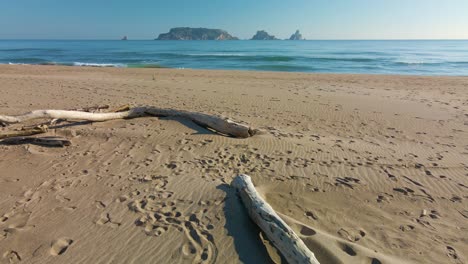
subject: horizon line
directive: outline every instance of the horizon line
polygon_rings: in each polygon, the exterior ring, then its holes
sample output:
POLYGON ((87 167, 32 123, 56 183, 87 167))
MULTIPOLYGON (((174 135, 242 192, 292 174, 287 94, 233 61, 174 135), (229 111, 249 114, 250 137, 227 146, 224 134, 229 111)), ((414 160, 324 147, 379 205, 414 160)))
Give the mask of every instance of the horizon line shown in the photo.
POLYGON ((364 38, 360 38, 352 39, 354 38, 346 39, 347 38, 341 39, 337 38, 323 39, 319 38, 315 39, 293 40, 287 39, 265 40, 260 40, 242 39, 240 38, 236 40, 163 40, 140 38, 123 40, 119 38, 102 38, 104 39, 96 38, 79 38, 75 39, 71 38, 0 38, 0 41, 16 41, 20 40, 31 41, 82 41, 84 40, 93 41, 154 41, 216 41, 224 42, 225 41, 272 41, 293 41, 297 42, 306 41, 445 41, 455 41, 457 40, 464 41, 468 40, 468 38, 410 38, 407 39, 403 38, 390 38, 386 39, 384 38, 380 39, 376 38, 370 38, 368 39, 364 38))

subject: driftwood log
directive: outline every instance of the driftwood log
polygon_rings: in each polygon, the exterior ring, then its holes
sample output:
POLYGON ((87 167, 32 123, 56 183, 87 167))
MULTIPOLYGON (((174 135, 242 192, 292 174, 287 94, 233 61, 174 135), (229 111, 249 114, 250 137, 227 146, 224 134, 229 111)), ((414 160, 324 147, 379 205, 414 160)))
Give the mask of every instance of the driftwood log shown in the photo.
POLYGON ((48 127, 45 125, 42 125, 31 128, 22 130, 21 130, 4 133, 1 133, 0 136, 0 140, 3 139, 15 137, 21 137, 28 136, 45 133, 48 131, 48 127))
POLYGON ((172 117, 176 117, 185 119, 190 120, 199 125, 213 130, 217 132, 222 134, 240 138, 247 138, 255 135, 257 131, 253 129, 247 125, 236 122, 229 119, 217 116, 194 112, 185 111, 169 109, 165 109, 152 107, 148 107, 144 109, 146 114, 154 116, 172 117))
POLYGON ((249 176, 247 175, 238 175, 233 181, 231 185, 237 189, 250 217, 262 230, 267 236, 273 244, 282 254, 288 262, 290 264, 302 264, 306 263, 311 264, 319 264, 319 263, 315 256, 298 236, 276 213, 270 205, 263 200, 256 190, 249 176))
POLYGON ((7 145, 8 145, 31 144, 50 147, 60 147, 69 146, 71 145, 71 141, 65 138, 59 137, 14 137, 12 138, 5 139, 1 141, 0 140, 0 144, 7 145))
POLYGON ((197 124, 213 130, 222 134, 240 138, 246 138, 254 135, 257 131, 248 126, 225 118, 201 113, 170 109, 166 109, 147 106, 131 108, 127 111, 106 113, 94 113, 79 111, 55 110, 36 110, 22 115, 14 116, 0 115, 0 122, 8 124, 25 122, 25 121, 45 118, 50 119, 83 120, 95 122, 99 122, 117 119, 126 119, 147 116, 152 116, 175 117, 190 120, 197 124))

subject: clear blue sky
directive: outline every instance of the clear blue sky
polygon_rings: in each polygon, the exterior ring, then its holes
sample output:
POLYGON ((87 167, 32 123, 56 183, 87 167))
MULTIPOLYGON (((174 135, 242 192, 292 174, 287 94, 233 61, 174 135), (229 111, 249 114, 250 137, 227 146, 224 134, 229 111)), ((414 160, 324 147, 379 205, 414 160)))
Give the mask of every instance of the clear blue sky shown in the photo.
POLYGON ((0 39, 115 39, 127 34, 130 39, 153 39, 160 33, 166 32, 172 27, 181 26, 221 28, 240 38, 250 38, 258 29, 264 29, 280 38, 289 37, 296 29, 300 29, 304 36, 309 39, 468 39, 468 0, 232 0, 228 1, 216 0, 174 0, 168 1, 146 0, 133 1, 127 0, 0 0, 0 39))

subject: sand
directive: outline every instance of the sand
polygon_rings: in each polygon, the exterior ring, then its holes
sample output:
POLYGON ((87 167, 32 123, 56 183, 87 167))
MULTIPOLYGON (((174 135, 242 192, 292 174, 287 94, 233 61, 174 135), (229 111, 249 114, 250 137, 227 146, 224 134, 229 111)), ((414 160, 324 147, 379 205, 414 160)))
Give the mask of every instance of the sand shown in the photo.
MULTIPOLYGON (((84 68, 77 67, 0 65, 0 114, 17 114, 36 109, 65 109, 106 104, 116 107, 123 104, 143 104, 224 115, 261 129, 264 133, 247 139, 238 139, 221 136, 187 121, 164 118, 144 118, 93 123, 65 123, 47 134, 70 138, 72 145, 64 148, 50 148, 34 145, 0 145, 0 263, 270 263, 279 257, 247 215, 242 204, 229 184, 237 173, 249 173, 260 193, 299 235, 322 263, 467 263, 468 253, 468 77, 433 77, 350 75, 151 69, 84 68)), ((22 126, 15 125, 1 128, 2 133, 22 126)))

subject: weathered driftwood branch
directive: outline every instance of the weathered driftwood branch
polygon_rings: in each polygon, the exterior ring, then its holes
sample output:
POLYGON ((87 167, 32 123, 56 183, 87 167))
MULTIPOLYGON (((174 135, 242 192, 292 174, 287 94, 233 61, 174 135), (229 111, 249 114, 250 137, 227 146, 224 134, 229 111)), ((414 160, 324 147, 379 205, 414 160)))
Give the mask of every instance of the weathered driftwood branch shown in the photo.
POLYGON ((10 138, 0 141, 0 144, 11 145, 28 144, 32 144, 51 147, 60 147, 69 146, 71 145, 71 141, 65 138, 59 137, 13 137, 15 138, 10 138))
POLYGON ((12 116, 0 115, 0 122, 9 123, 20 123, 25 121, 44 118, 53 119, 60 119, 83 120, 97 122, 106 121, 116 119, 124 119, 140 117, 149 115, 154 116, 177 117, 190 120, 200 125, 211 129, 222 134, 243 138, 246 138, 254 135, 257 131, 247 126, 218 116, 214 116, 201 113, 169 109, 165 109, 147 106, 149 107, 139 107, 131 108, 127 111, 122 112, 100 113, 93 113, 78 111, 56 110, 37 110, 18 116, 12 116))
POLYGON ((0 139, 10 138, 14 137, 29 136, 38 134, 45 133, 48 131, 48 127, 44 125, 43 125, 32 128, 23 130, 22 130, 5 133, 0 134, 0 139))
POLYGON ((319 264, 319 263, 315 256, 298 236, 276 213, 271 206, 262 199, 256 190, 249 176, 247 175, 238 175, 231 184, 237 189, 244 204, 247 209, 248 213, 252 219, 262 230, 290 264, 299 263, 319 264))
POLYGON ((236 137, 243 138, 247 138, 255 135, 256 131, 257 130, 253 129, 246 125, 232 121, 232 120, 216 116, 201 113, 184 111, 181 110, 165 109, 153 107, 146 107, 145 112, 150 115, 156 116, 177 117, 190 120, 199 125, 205 127, 212 129, 219 133, 236 137))
POLYGON ((126 112, 110 113, 94 113, 78 111, 58 110, 36 110, 22 115, 16 116, 10 116, 0 115, 0 121, 7 123, 19 123, 24 122, 30 120, 46 118, 49 119, 62 119, 81 120, 94 121, 96 122, 135 117, 140 116, 143 112, 139 111, 140 115, 137 114, 139 109, 140 108, 136 108, 126 112))
MULTIPOLYGON (((94 106, 67 110, 67 111, 71 111, 90 112, 95 113, 96 111, 100 111, 104 109, 109 109, 110 105, 104 105, 100 106, 94 106)), ((54 126, 64 121, 67 121, 64 119, 52 119, 48 121, 38 124, 27 126, 26 126, 22 129, 28 129, 43 125, 52 126, 54 126)), ((131 108, 127 105, 125 105, 111 110, 107 112, 120 112, 127 111, 131 108)))

